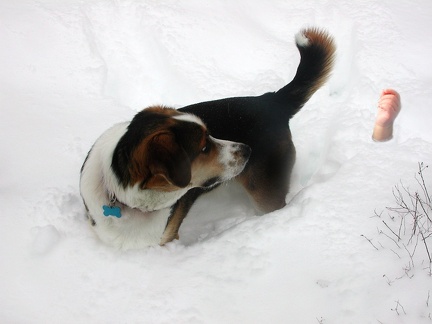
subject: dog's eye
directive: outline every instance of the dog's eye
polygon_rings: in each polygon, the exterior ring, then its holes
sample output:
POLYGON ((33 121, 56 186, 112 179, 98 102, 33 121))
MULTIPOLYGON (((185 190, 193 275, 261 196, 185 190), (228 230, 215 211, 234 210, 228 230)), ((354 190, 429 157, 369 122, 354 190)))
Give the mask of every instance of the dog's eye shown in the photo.
POLYGON ((205 154, 209 153, 211 149, 211 146, 208 144, 207 144, 202 148, 201 152, 205 154))
POLYGON ((207 138, 205 145, 201 150, 201 153, 206 154, 210 152, 211 148, 211 144, 207 138))

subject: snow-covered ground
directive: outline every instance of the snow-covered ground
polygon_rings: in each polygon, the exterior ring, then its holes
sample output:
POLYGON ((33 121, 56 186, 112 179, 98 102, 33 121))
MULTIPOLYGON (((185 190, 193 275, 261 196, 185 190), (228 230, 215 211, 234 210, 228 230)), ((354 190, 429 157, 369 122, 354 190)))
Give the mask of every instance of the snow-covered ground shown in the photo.
MULTIPOLYGON (((387 226, 397 233, 401 223, 398 213, 385 209, 396 205, 392 190, 396 186, 424 194, 415 177, 419 162, 432 165, 432 45, 432 1, 403 1, 323 1, 303 0, 279 1, 200 1, 4 0, 0 2, 0 208, 0 323, 432 323, 432 280, 426 246, 432 251, 432 236, 423 241, 417 232, 410 241, 412 223, 407 219, 399 241, 387 226), (101 244, 88 227, 78 189, 80 167, 95 138, 114 123, 130 119, 138 110, 155 103, 179 107, 195 102, 231 96, 254 95, 278 89, 292 79, 299 61, 293 35, 305 26, 320 26, 333 34, 338 46, 338 61, 332 78, 292 120, 291 127, 298 154, 288 206, 265 216, 257 216, 241 189, 231 183, 200 199, 181 228, 180 241, 142 251, 118 252, 101 244), (395 138, 389 143, 373 143, 371 136, 379 91, 390 86, 401 92, 403 108, 395 126, 395 138)), ((432 175, 430 168, 422 172, 431 193, 432 175)))

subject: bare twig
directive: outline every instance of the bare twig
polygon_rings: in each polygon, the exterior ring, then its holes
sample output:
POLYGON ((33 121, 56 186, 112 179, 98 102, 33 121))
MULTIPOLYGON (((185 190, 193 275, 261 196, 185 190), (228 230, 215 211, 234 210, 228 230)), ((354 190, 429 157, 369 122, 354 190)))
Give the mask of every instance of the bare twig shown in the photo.
POLYGON ((393 249, 389 249, 395 254, 396 254, 396 255, 400 260, 401 258, 398 253, 396 253, 393 249))
POLYGON ((383 212, 382 210, 380 214, 377 213, 376 208, 374 211, 374 216, 371 216, 371 218, 376 217, 381 218, 381 216, 383 212))
MULTIPOLYGON (((415 205, 413 202, 414 208, 411 214, 412 214, 414 221, 413 228, 412 226, 411 236, 408 242, 411 243, 411 242, 413 238, 416 233, 416 232, 418 225, 418 212, 417 214, 418 206, 418 199, 415 199, 415 205)), ((418 196, 418 193, 415 193, 416 197, 418 196)))
MULTIPOLYGON (((422 207, 423 213, 424 211, 426 218, 430 221, 428 222, 432 222, 432 220, 429 215, 429 213, 426 209, 424 205, 424 203, 420 198, 419 200, 420 206, 422 207)), ((430 205, 426 205, 430 208, 428 209, 432 209, 430 205)))
POLYGON ((419 170, 418 174, 420 175, 421 183, 421 185, 420 185, 429 204, 430 202, 431 204, 431 197, 428 192, 427 187, 425 183, 423 175, 423 171, 427 168, 428 168, 427 164, 425 167, 423 162, 419 162, 418 164, 419 166, 419 170))
POLYGON ((412 254, 410 252, 406 246, 407 245, 403 244, 404 249, 406 250, 410 258, 411 262, 412 268, 415 268, 415 264, 413 258, 414 253, 415 255, 415 248, 412 254))
MULTIPOLYGON (((410 275, 410 271, 412 271, 412 268, 410 263, 405 267, 403 268, 406 276, 410 279, 414 277, 414 274, 410 275)), ((401 279, 403 276, 399 278, 396 279, 401 279)))
POLYGON ((427 254, 429 259, 429 263, 431 263, 432 265, 432 258, 428 248, 428 245, 427 245, 425 237, 424 238, 423 232, 420 232, 421 235, 424 243, 427 254))
POLYGON ((396 311, 397 314, 400 315, 399 311, 399 307, 400 307, 405 315, 406 315, 406 313, 404 307, 400 304, 399 299, 398 301, 394 301, 396 302, 396 306, 395 309, 391 309, 394 311, 396 311))
POLYGON ((382 221, 387 228, 398 238, 398 241, 402 240, 401 239, 401 237, 392 230, 384 220, 382 221))
POLYGON ((430 292, 430 291, 429 289, 427 298, 426 303, 427 307, 429 307, 430 292))
POLYGON ((381 230, 379 230, 379 234, 381 234, 387 237, 395 243, 398 248, 400 248, 400 245, 391 237, 387 234, 381 230))
POLYGON ((383 277, 384 278, 386 279, 388 285, 391 286, 391 284, 395 281, 393 281, 388 278, 389 277, 384 274, 383 277))
POLYGON ((368 238, 364 235, 362 234, 361 236, 365 238, 376 250, 380 250, 372 243, 372 240, 368 238))

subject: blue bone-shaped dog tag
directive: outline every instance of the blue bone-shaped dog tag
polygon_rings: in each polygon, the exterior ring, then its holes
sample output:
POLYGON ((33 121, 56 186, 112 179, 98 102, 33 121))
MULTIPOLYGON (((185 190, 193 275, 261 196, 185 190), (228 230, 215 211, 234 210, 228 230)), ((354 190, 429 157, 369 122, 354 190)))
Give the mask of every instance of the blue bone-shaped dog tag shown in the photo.
POLYGON ((119 218, 121 217, 121 208, 117 206, 111 206, 103 205, 103 215, 106 216, 113 216, 119 218))

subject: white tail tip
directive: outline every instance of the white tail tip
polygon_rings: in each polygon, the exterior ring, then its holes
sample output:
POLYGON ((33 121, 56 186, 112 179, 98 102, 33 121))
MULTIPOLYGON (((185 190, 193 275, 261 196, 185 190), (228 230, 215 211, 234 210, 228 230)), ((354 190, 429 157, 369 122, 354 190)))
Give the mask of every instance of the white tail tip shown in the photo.
POLYGON ((295 37, 296 44, 301 47, 307 47, 310 43, 309 39, 305 36, 304 31, 303 29, 302 31, 298 32, 295 37))

